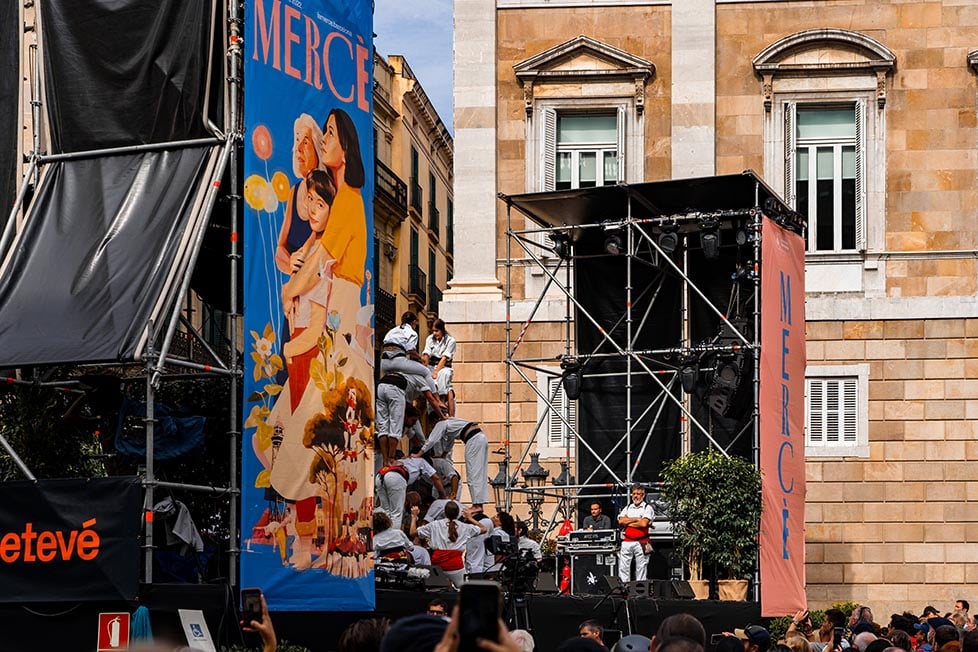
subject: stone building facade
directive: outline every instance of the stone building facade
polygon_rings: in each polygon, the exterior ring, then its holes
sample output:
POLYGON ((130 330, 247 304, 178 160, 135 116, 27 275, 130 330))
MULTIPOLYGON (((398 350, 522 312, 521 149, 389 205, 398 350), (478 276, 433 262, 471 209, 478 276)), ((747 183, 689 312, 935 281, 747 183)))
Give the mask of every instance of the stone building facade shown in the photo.
MULTIPOLYGON (((520 254, 507 256, 506 211, 496 194, 738 173, 751 168, 810 221, 806 269, 808 338, 806 566, 809 606, 822 609, 838 599, 866 602, 880 615, 968 598, 978 587, 978 481, 975 418, 978 414, 978 187, 978 5, 968 0, 555 0, 455 0, 456 254, 459 264, 440 310, 460 343, 456 377, 460 415, 481 422, 498 448, 508 437, 514 450, 537 452, 554 477, 561 452, 552 439, 533 437, 538 421, 550 422, 535 392, 507 371, 506 330, 515 341, 546 280, 520 254)), ((563 353, 565 302, 551 291, 537 309, 521 344, 543 357, 563 353)))

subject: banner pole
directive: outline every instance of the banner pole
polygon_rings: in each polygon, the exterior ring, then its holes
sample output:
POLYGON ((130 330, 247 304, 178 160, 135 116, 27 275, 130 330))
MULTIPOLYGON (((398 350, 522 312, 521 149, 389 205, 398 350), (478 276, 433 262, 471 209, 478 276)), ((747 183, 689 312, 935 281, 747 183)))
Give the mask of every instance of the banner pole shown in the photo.
POLYGON ((0 443, 13 460, 27 480, 36 481, 36 477, 31 472, 9 443, 7 439, 0 433, 0 443))

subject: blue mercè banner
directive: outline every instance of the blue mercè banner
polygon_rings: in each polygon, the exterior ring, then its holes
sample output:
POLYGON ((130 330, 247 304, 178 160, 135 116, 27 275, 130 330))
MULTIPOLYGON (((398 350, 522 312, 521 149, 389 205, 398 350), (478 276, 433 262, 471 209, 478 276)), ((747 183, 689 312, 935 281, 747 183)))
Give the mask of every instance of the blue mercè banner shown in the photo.
POLYGON ((241 586, 262 588, 271 610, 372 610, 375 605, 370 530, 372 507, 373 344, 372 239, 373 226, 372 11, 370 0, 248 0, 245 17, 245 131, 244 238, 246 339, 243 420, 241 586))

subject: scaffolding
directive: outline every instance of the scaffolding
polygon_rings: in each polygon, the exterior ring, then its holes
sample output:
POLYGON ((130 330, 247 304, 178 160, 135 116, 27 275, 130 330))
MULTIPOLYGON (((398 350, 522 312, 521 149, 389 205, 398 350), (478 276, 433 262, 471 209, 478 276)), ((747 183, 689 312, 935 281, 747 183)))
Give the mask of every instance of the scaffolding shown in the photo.
MULTIPOLYGON (((232 587, 237 584, 238 554, 237 517, 239 489, 237 468, 240 444, 238 393, 240 389, 238 278, 239 256, 237 229, 240 207, 239 159, 243 124, 241 107, 242 59, 240 3, 211 0, 208 53, 202 119, 208 137, 50 154, 45 151, 46 120, 42 117, 44 72, 41 66, 44 40, 27 48, 33 146, 26 156, 28 166, 0 238, 0 275, 10 272, 9 264, 30 215, 27 210, 34 189, 44 181, 45 167, 52 163, 147 152, 177 151, 188 148, 207 148, 209 152, 191 221, 166 284, 142 330, 138 352, 132 358, 106 362, 81 363, 85 369, 113 370, 121 382, 142 384, 146 409, 144 421, 146 454, 140 471, 143 493, 142 583, 153 584, 154 541, 152 512, 157 490, 175 490, 230 497, 227 518, 229 537, 227 580, 232 587), (229 472, 225 482, 195 484, 168 482, 157 476, 154 457, 156 419, 153 408, 162 383, 216 377, 228 382, 227 437, 229 472), (228 201, 230 216, 228 267, 228 335, 223 347, 212 346, 188 318, 183 298, 190 304, 191 281, 217 200, 228 201), (212 75, 220 75, 221 98, 212 97, 212 75)), ((50 387, 83 395, 94 389, 74 378, 30 379, 19 370, 7 383, 50 387)), ((28 466, 2 436, 0 442, 26 478, 35 479, 28 466)), ((25 25, 24 33, 34 31, 43 36, 43 25, 25 25)), ((40 14, 33 19, 41 24, 40 14)))
MULTIPOLYGON (((554 506, 542 529, 545 536, 559 524, 559 517, 571 518, 579 498, 626 497, 630 486, 642 477, 642 464, 656 448, 658 437, 677 437, 681 454, 691 452, 698 442, 727 456, 747 445, 756 467, 759 463, 758 394, 761 307, 759 290, 760 228, 764 215, 784 223, 796 217, 753 172, 738 175, 519 195, 498 195, 506 207, 506 244, 505 257, 506 321, 505 435, 499 472, 491 484, 506 493, 504 508, 511 508, 515 495, 523 495, 536 518, 545 500, 554 506), (623 388, 625 410, 617 437, 606 450, 592 442, 591 434, 569 419, 565 405, 583 385, 593 387, 615 381, 623 388), (625 287, 614 319, 598 317, 575 280, 595 258, 613 258, 624 267, 625 287), (523 356, 521 346, 538 321, 544 302, 555 296, 564 300, 563 342, 553 343, 553 355, 523 356), (560 475, 550 480, 532 452, 548 419, 558 419, 567 433, 560 475), (513 443, 514 388, 521 383, 529 387, 543 406, 529 439, 522 446, 513 443), (514 266, 531 266, 546 280, 537 295, 517 304, 514 266), (717 423, 731 407, 742 375, 749 405, 733 430, 717 437, 717 423), (718 259, 722 248, 731 264, 720 281, 710 276, 710 287, 703 287, 703 261, 718 259), (645 334, 651 329, 673 333, 672 341, 648 346, 645 334), (679 304, 661 306, 666 284, 678 287, 679 304), (695 316, 716 324, 708 338, 690 320, 695 316), (532 377, 535 372, 557 381, 544 393, 532 377), (614 362, 611 372, 589 372, 601 359, 614 362), (514 309, 528 309, 517 325, 514 309), (718 290, 727 300, 726 306, 717 300, 718 290), (643 390, 651 385, 655 393, 650 398, 643 390), (608 461, 617 454, 620 463, 608 461), (591 469, 583 478, 580 469, 591 469)), ((642 482, 655 490, 657 482, 642 482)))

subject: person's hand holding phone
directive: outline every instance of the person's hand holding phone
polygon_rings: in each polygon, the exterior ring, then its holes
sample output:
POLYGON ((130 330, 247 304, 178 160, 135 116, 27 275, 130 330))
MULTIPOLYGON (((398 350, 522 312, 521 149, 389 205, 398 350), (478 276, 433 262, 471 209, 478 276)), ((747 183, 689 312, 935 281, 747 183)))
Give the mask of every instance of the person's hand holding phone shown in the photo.
MULTIPOLYGON (((502 619, 497 619, 498 627, 498 642, 479 638, 475 643, 478 648, 492 652, 522 652, 522 648, 510 635, 502 619)), ((460 613, 459 607, 455 606, 452 611, 452 617, 442 639, 435 648, 433 652, 458 652, 460 643, 459 629, 460 613)))
POLYGON ((264 596, 259 589, 242 589, 242 596, 243 611, 241 624, 243 631, 257 632, 263 640, 263 652, 275 652, 277 645, 277 640, 264 596))

